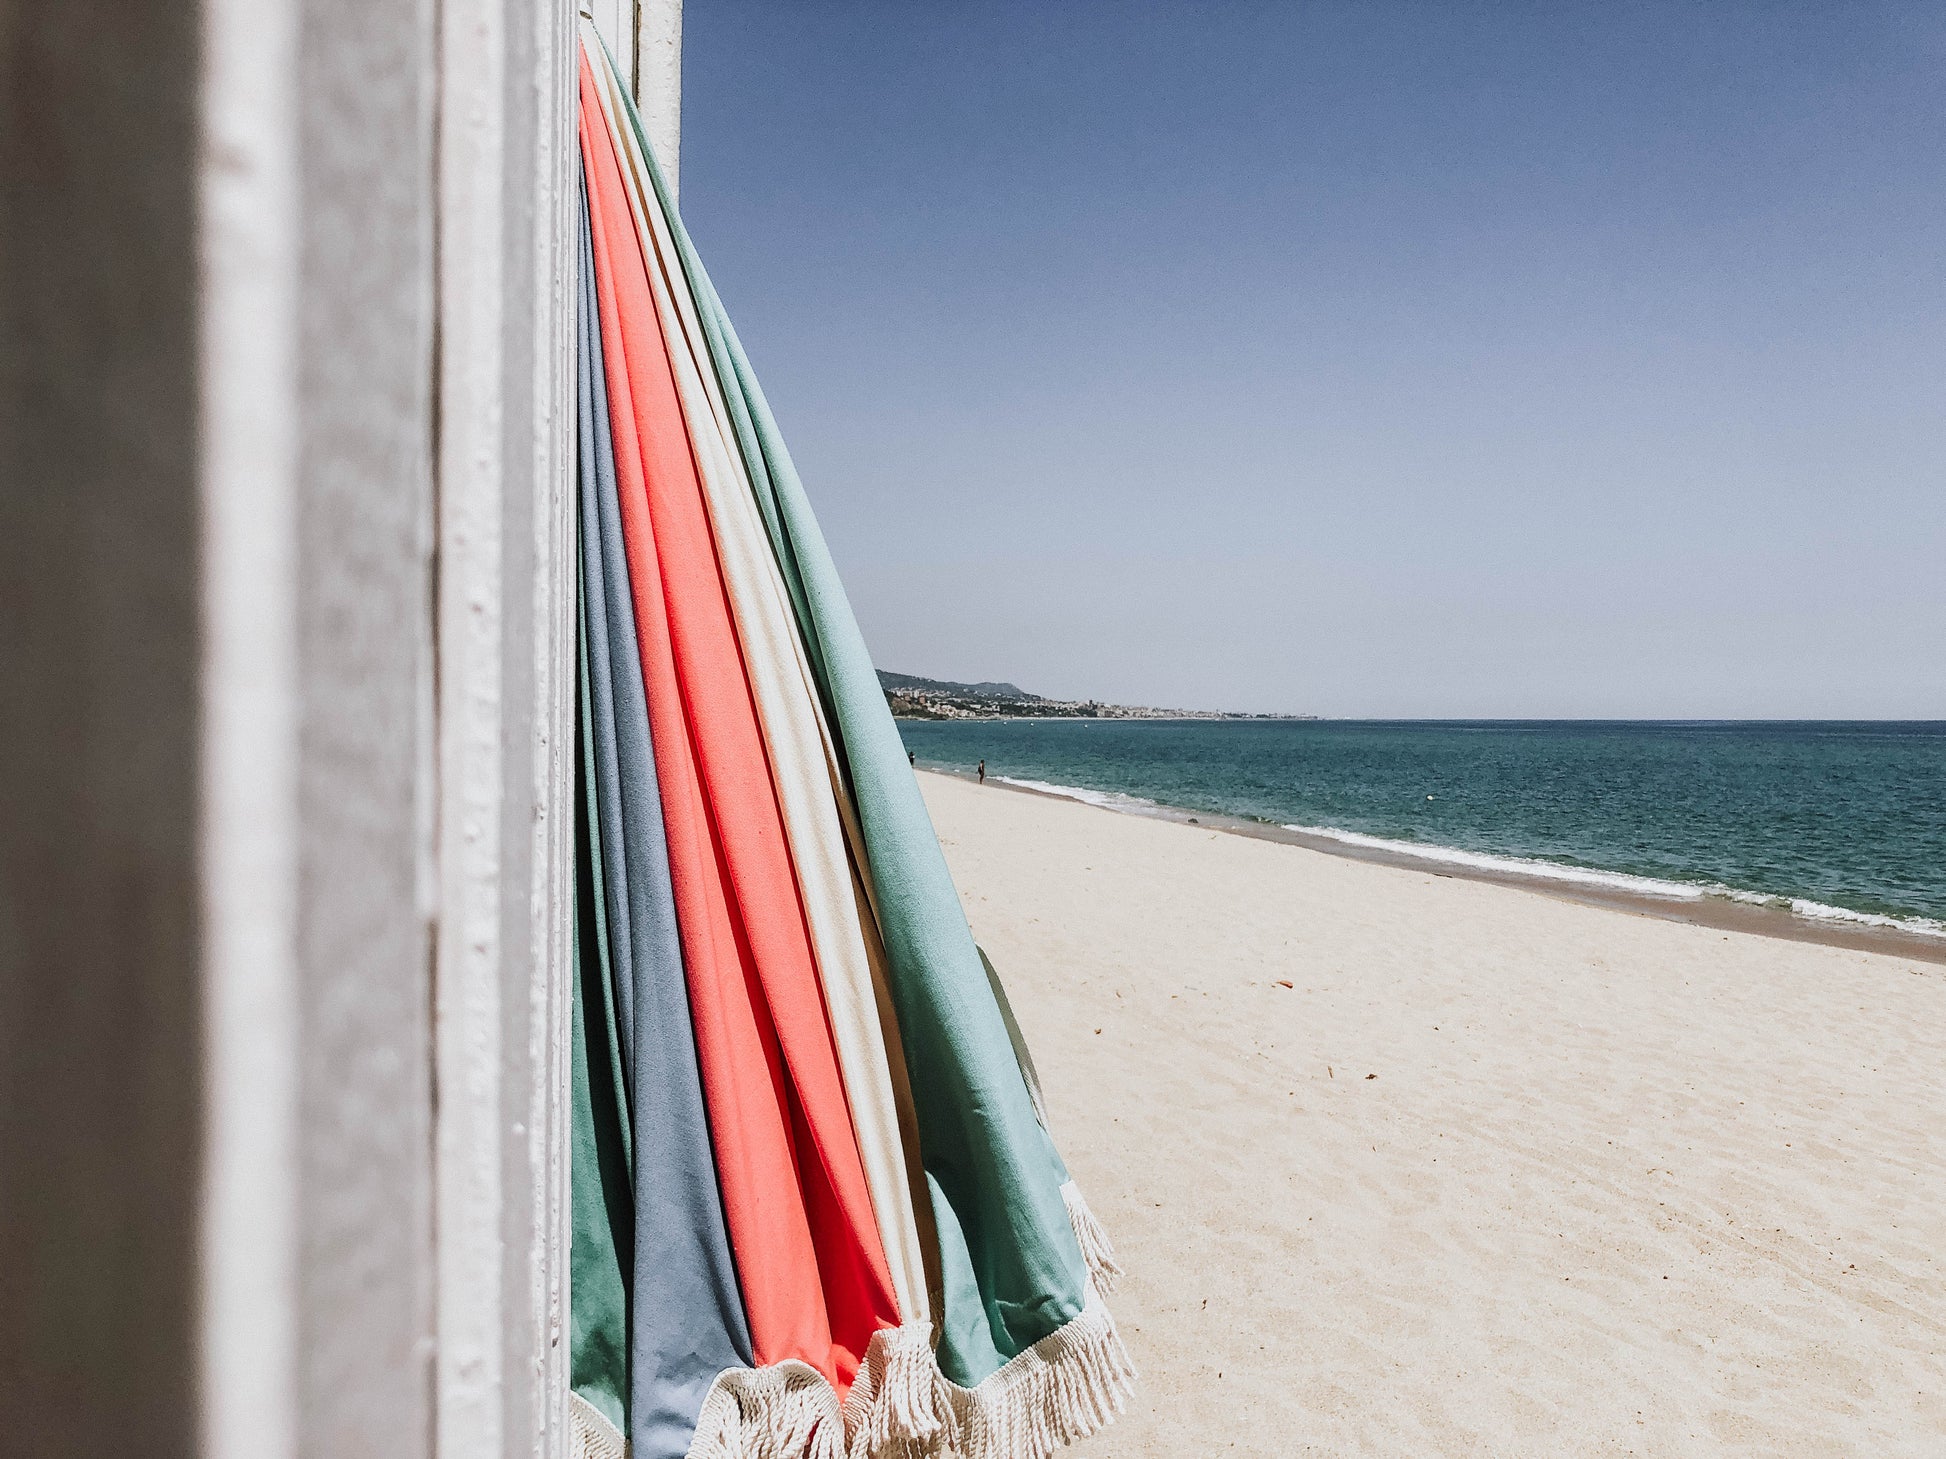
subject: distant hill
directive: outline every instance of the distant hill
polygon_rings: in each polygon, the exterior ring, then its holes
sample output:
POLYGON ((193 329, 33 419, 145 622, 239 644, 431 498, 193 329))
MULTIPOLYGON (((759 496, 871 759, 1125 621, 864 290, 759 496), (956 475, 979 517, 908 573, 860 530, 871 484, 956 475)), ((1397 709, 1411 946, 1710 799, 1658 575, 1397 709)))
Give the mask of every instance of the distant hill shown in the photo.
POLYGON ((1108 704, 1095 700, 1079 701, 1057 700, 1025 691, 1009 682, 958 683, 879 670, 878 676, 893 716, 906 719, 980 719, 1025 718, 1100 719, 1200 719, 1205 720, 1307 718, 1311 716, 1285 716, 1178 710, 1108 704))
POLYGON ((901 674, 878 670, 878 677, 882 688, 889 693, 894 691, 937 694, 957 698, 988 699, 1021 702, 1039 700, 1042 696, 1030 694, 1010 683, 989 681, 977 683, 962 683, 901 674))

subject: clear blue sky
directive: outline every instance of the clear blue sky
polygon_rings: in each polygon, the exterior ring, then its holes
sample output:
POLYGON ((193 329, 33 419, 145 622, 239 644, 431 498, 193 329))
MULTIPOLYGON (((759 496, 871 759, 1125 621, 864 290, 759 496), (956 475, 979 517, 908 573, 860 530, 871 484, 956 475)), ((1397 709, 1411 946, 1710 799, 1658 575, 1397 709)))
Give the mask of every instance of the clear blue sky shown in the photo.
POLYGON ((690 0, 685 16, 684 212, 777 408, 881 667, 1118 701, 1360 716, 1946 716, 1946 5, 1684 3, 1228 3, 690 0))

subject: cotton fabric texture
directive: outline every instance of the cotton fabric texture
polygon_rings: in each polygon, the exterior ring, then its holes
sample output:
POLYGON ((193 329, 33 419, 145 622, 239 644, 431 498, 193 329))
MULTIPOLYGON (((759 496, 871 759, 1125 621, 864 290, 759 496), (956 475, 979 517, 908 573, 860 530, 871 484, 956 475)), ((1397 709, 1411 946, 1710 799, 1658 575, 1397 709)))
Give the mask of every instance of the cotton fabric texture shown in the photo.
POLYGON ((577 895, 572 933, 576 976, 572 991, 570 1045, 570 1298, 569 1379, 577 1430, 599 1447, 619 1449, 625 1427, 628 1390, 628 1269, 633 1240, 632 1173, 618 1010, 606 924, 598 820, 590 813, 594 782, 584 599, 578 618, 576 829, 577 895))
POLYGON ((975 947, 861 635, 789 455, 733 328, 668 199, 632 109, 623 106, 699 312, 752 484, 783 575, 795 579, 801 629, 829 703, 868 847, 878 920, 895 970, 892 986, 919 1110, 927 1176, 963 1234, 965 1265, 991 1286, 977 1299, 948 1279, 947 1350, 963 1378, 975 1381, 1082 1311, 1087 1275, 1060 1190, 1069 1176, 1036 1114, 979 952, 975 947), (956 1309, 988 1312, 986 1337, 969 1332, 952 1341, 956 1309), (1009 1250, 1024 1233, 1029 1251, 1009 1250))
POLYGON ((740 458, 699 325, 668 235, 626 132, 615 128, 615 97, 604 93, 604 116, 618 136, 624 179, 670 359, 792 852, 866 1174, 901 1314, 908 1321, 930 1322, 929 1296, 873 971, 876 929, 861 901, 864 883, 840 818, 843 795, 835 751, 787 594, 740 458))
POLYGON ((949 1451, 974 1459, 1035 1459, 1111 1420, 1134 1375, 1100 1294, 1113 1260, 1050 1138, 1023 1044, 966 922, 868 655, 805 496, 746 356, 669 200, 628 95, 588 26, 580 85, 591 327, 581 342, 585 435, 583 562, 590 765, 609 766, 586 815, 609 982, 585 981, 616 1007, 612 1079, 634 1111, 630 1261, 601 1268, 628 1271, 630 1431, 638 1454, 910 1459, 949 1451), (685 1287, 651 1268, 647 1217, 664 1160, 688 1161, 667 1212, 710 1212, 696 1189, 709 1153, 724 1241, 661 1246, 707 1274, 685 1287), (660 1090, 677 1031, 691 1042, 694 1102, 660 1090), (687 989, 687 1027, 652 992, 672 985, 687 989), (665 1129, 652 1153, 646 1113, 653 1099, 665 1129), (651 1301, 691 1314, 659 1329, 651 1301), (683 1333, 708 1336, 708 1353, 681 1355, 683 1333))
POLYGON ((899 1323, 825 1008, 806 916, 668 354, 612 143, 584 64, 582 118, 603 347, 620 508, 702 1080, 718 1157, 718 1174, 757 1365, 798 1359, 818 1371, 843 1396, 875 1331, 899 1323))
POLYGON ((596 304, 592 240, 584 189, 581 215, 578 324, 579 522, 596 811, 601 831, 604 909, 617 986, 633 1155, 633 1230, 627 1431, 636 1459, 678 1459, 689 1451, 702 1402, 721 1371, 752 1364, 750 1337, 723 1214, 696 1056, 621 528, 596 304))

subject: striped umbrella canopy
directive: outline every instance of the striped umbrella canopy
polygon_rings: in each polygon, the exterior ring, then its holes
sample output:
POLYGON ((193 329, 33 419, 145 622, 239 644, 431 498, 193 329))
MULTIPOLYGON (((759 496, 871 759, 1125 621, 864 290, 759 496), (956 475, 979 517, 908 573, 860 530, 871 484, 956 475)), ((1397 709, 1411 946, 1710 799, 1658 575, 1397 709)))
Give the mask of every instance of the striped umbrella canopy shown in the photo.
POLYGON ((1035 1459, 1111 1420, 1134 1374, 1102 1298, 1117 1268, 1050 1138, 1031 1065, 997 977, 973 941, 897 732, 815 518, 742 347, 671 203, 630 98, 592 27, 583 25, 578 342, 580 649, 575 1030, 573 1036, 570 1405, 578 1453, 660 1459, 686 1455, 1035 1459))

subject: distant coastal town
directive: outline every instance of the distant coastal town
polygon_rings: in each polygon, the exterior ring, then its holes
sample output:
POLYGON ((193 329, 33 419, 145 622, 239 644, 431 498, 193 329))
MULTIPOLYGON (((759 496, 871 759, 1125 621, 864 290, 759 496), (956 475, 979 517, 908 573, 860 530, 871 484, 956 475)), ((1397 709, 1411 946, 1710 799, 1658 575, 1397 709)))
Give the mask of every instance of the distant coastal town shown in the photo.
POLYGON ((1311 720, 1317 716, 1173 709, 1054 699, 1028 692, 1009 682, 960 683, 880 671, 878 676, 894 717, 915 720, 984 720, 1018 718, 1061 718, 1146 720, 1311 720))

